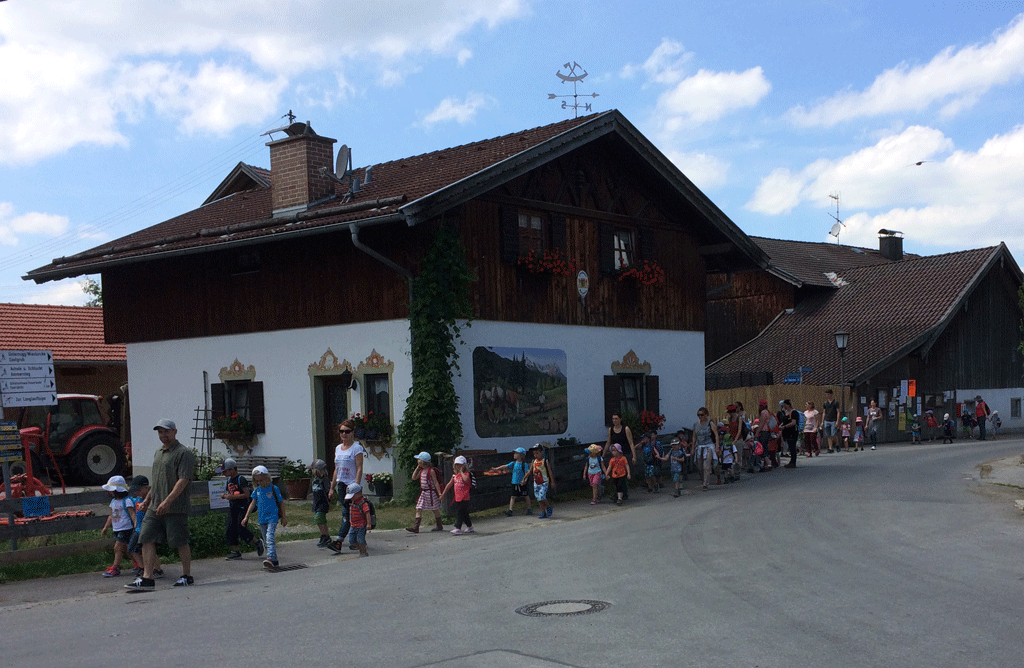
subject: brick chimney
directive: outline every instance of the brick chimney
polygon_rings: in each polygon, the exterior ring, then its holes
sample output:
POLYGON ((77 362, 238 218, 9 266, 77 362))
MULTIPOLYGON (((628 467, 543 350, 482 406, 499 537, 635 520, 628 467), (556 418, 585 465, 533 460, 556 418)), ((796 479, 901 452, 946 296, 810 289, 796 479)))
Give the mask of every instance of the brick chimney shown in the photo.
POLYGON ((903 243, 902 232, 880 228, 879 233, 879 250, 881 256, 892 261, 901 261, 903 257, 903 243))
POLYGON ((325 167, 332 175, 334 170, 333 145, 337 140, 317 135, 308 122, 294 123, 284 130, 288 137, 266 143, 270 150, 273 214, 277 216, 305 209, 308 205, 333 193, 335 184, 328 176, 320 173, 320 168, 325 167))

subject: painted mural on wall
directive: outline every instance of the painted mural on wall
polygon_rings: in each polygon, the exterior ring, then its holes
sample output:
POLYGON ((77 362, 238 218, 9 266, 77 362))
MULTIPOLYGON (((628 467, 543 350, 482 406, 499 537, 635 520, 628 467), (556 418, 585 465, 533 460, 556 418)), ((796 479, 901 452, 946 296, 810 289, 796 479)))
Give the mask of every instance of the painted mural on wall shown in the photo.
POLYGON ((562 434, 568 426, 566 356, 565 351, 554 349, 476 347, 473 352, 473 370, 475 405, 475 424, 477 435, 482 438, 562 434))

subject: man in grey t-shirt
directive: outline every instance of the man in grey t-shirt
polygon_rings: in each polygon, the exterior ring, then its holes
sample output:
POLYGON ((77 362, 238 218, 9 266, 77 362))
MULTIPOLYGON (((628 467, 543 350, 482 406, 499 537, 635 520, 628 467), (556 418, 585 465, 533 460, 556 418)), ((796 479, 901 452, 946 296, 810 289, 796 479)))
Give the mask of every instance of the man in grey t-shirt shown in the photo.
POLYGON ((829 453, 839 450, 837 443, 838 439, 837 425, 839 417, 839 402, 835 400, 831 389, 825 389, 826 399, 822 405, 823 423, 822 428, 826 438, 827 448, 829 453))

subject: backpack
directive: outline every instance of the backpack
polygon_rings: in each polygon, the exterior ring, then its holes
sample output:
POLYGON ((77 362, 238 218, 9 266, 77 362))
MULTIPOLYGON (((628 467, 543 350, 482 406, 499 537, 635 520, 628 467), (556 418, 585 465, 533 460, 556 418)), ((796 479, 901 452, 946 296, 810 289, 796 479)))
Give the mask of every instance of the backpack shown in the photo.
POLYGON ((774 414, 769 413, 768 426, 769 430, 774 432, 778 430, 779 424, 774 414))
POLYGON ((366 530, 372 530, 376 528, 376 516, 374 504, 364 496, 363 499, 367 505, 368 511, 366 518, 366 530))

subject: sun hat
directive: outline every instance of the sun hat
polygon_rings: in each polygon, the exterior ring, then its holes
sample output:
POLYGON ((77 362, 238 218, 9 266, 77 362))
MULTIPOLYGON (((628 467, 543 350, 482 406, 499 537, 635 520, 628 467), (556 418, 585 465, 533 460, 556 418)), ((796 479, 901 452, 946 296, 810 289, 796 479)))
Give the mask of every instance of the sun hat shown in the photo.
POLYGON ((520 454, 526 454, 527 452, 525 448, 521 447, 518 447, 513 451, 520 454))
POLYGON ((466 465, 468 462, 466 458, 466 457, 460 455, 455 458, 454 463, 455 464, 459 464, 466 465))
POLYGON ((127 492, 128 488, 127 484, 123 476, 118 475, 110 477, 107 483, 101 487, 105 490, 113 492, 114 491, 127 492))
POLYGON ((950 415, 949 413, 945 413, 944 416, 944 421, 950 419, 950 415))
POLYGON ((616 443, 612 445, 615 449, 617 451, 620 453, 622 452, 622 449, 620 444, 616 443))
POLYGON ((327 465, 325 461, 321 459, 315 459, 310 465, 311 470, 322 471, 326 471, 327 465))
POLYGON ((415 459, 425 462, 430 462, 431 458, 430 454, 425 451, 422 451, 415 456, 415 459))
POLYGON ((155 430, 159 429, 176 430, 176 425, 172 420, 166 419, 162 419, 152 428, 155 430))
POLYGON ((849 420, 847 416, 845 416, 842 418, 842 422, 848 422, 849 420))
POLYGON ((269 471, 267 467, 262 465, 257 465, 252 471, 252 476, 261 475, 270 475, 269 471))
POLYGON ((347 486, 346 491, 345 500, 351 499, 357 494, 362 493, 362 486, 357 483, 352 483, 347 486))
POLYGON ((767 400, 762 398, 759 402, 759 407, 763 408, 767 408, 768 404, 767 400))
POLYGON ((595 444, 588 446, 587 450, 592 454, 596 454, 600 452, 602 448, 601 447, 601 446, 595 443, 595 444))
POLYGON ((859 423, 863 421, 862 418, 863 417, 858 416, 855 421, 859 423))

